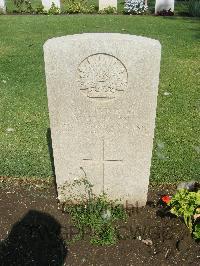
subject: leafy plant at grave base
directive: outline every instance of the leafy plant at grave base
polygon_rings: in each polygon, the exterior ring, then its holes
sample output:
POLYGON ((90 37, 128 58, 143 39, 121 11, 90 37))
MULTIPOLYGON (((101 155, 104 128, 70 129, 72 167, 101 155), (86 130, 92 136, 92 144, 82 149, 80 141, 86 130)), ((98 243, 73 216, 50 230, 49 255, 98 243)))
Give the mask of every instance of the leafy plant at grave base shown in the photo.
POLYGON ((73 0, 68 0, 66 4, 63 12, 62 13, 72 14, 81 13, 92 13, 96 12, 95 6, 93 5, 88 5, 86 0, 79 0, 81 1, 73 0))
MULTIPOLYGON (((39 14, 48 14, 48 13, 45 9, 44 11, 44 6, 41 4, 40 3, 37 7, 33 8, 30 0, 13 0, 14 4, 15 5, 17 9, 12 11, 15 13, 22 13, 39 14)), ((49 12, 55 12, 56 14, 56 10, 53 9, 53 10, 49 12)))
POLYGON ((125 3, 124 8, 124 12, 127 14, 146 14, 148 10, 148 6, 146 5, 145 4, 143 0, 126 0, 125 3))
POLYGON ((188 7, 189 9, 189 15, 196 17, 200 17, 200 0, 190 0, 189 3, 188 7))
POLYGON ((189 229, 191 234, 193 235, 195 239, 200 239, 200 223, 199 225, 198 220, 200 217, 200 191, 196 192, 191 192, 185 189, 181 189, 174 195, 168 204, 171 208, 170 212, 175 215, 179 217, 183 218, 186 225, 189 229))
POLYGON ((26 12, 31 13, 35 12, 34 11, 34 10, 31 4, 31 1, 27 0, 25 0, 25 4, 26 12))
POLYGON ((19 13, 23 13, 38 14, 45 14, 56 15, 60 13, 60 9, 57 7, 56 6, 54 2, 53 1, 51 7, 48 11, 44 10, 44 6, 41 4, 37 7, 35 9, 33 8, 30 0, 14 0, 14 4, 15 4, 17 8, 18 9, 13 12, 19 13))
POLYGON ((64 211, 70 214, 75 225, 78 229, 79 233, 76 238, 72 241, 80 239, 84 236, 85 229, 88 229, 90 233, 89 237, 92 244, 105 245, 109 245, 117 243, 117 233, 116 228, 114 225, 117 220, 126 220, 127 216, 126 212, 123 206, 115 203, 118 201, 110 201, 105 193, 97 196, 92 192, 93 185, 90 183, 86 176, 75 181, 69 186, 78 192, 78 198, 75 199, 79 204, 75 204, 71 199, 75 197, 74 196, 72 189, 70 194, 64 207, 64 211), (82 186, 84 187, 85 194, 81 195, 79 188, 82 186))
POLYGON ((199 223, 195 225, 195 229, 194 230, 193 235, 196 240, 200 240, 200 223, 199 223))
POLYGON ((53 1, 51 7, 48 11, 48 14, 51 15, 56 15, 60 14, 60 8, 57 7, 53 1))
POLYGON ((17 10, 14 11, 17 13, 34 13, 34 9, 33 8, 30 0, 13 0, 14 5, 16 6, 17 10))
POLYGON ((108 7, 98 11, 99 14, 117 14, 117 9, 115 7, 109 6, 108 7))
POLYGON ((163 9, 162 11, 158 11, 156 15, 161 16, 173 16, 174 14, 175 13, 171 11, 171 7, 169 10, 165 10, 163 9))
POLYGON ((36 14, 48 14, 48 13, 45 9, 44 11, 44 6, 41 4, 37 6, 34 11, 36 14))
POLYGON ((26 0, 13 0, 14 5, 19 9, 22 7, 25 1, 26 0))

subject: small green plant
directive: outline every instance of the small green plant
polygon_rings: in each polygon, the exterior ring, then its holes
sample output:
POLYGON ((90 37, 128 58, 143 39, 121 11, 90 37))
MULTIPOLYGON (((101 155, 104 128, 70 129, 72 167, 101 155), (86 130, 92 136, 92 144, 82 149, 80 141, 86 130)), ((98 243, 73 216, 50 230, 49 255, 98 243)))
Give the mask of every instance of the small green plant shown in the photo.
POLYGON ((19 9, 21 9, 25 1, 26 0, 13 0, 14 5, 19 9))
POLYGON ((186 189, 181 189, 174 195, 168 204, 171 208, 170 212, 175 215, 179 217, 183 218, 186 225, 189 229, 191 234, 197 239, 199 238, 200 240, 200 226, 199 224, 195 224, 199 217, 200 211, 200 191, 196 192, 191 192, 186 189))
POLYGON ((195 225, 195 229, 194 230, 193 235, 196 240, 200 240, 200 223, 199 223, 195 225))
POLYGON ((97 12, 100 14, 117 14, 117 9, 115 7, 109 6, 108 7, 103 9, 97 12))
POLYGON ((57 7, 53 1, 51 7, 48 11, 48 14, 51 15, 56 15, 60 14, 60 8, 57 7))
POLYGON ((28 13, 34 13, 34 9, 33 8, 30 0, 25 0, 25 11, 28 13))
POLYGON ((17 13, 22 13, 39 14, 44 14, 55 15, 60 14, 60 9, 56 6, 54 2, 53 1, 51 7, 48 11, 44 10, 44 6, 40 3, 37 7, 33 8, 30 0, 13 0, 15 7, 16 5, 17 10, 14 11, 17 13))
POLYGON ((48 13, 45 9, 44 11, 44 7, 41 3, 34 9, 36 10, 34 10, 36 14, 48 14, 48 13))
POLYGON ((110 201, 105 193, 103 193, 97 196, 92 192, 93 185, 90 183, 85 175, 84 177, 74 181, 70 186, 74 188, 75 192, 80 192, 79 196, 76 200, 77 204, 74 204, 73 200, 74 196, 73 192, 69 194, 68 198, 67 203, 64 208, 65 211, 70 214, 75 225, 78 229, 79 233, 74 240, 81 239, 85 233, 85 229, 91 233, 89 234, 91 244, 108 245, 115 244, 117 241, 117 233, 115 223, 119 220, 126 220, 127 216, 126 212, 123 206, 115 203, 118 201, 110 201), (84 195, 81 194, 82 189, 84 186, 84 195))
POLYGON ((66 2, 64 6, 64 10, 63 13, 71 14, 82 13, 94 13, 95 11, 95 6, 93 5, 89 5, 86 0, 70 0, 66 2))
POLYGON ((15 12, 20 13, 34 13, 34 9, 33 8, 30 0, 13 0, 15 7, 16 5, 17 10, 15 10, 15 12))

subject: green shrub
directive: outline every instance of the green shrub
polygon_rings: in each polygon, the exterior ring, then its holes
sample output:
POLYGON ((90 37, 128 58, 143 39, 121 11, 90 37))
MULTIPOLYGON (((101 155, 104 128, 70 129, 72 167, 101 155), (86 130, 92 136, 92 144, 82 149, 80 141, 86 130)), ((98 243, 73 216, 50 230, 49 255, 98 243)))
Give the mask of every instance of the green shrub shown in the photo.
POLYGON ((44 6, 41 4, 37 6, 34 10, 36 14, 47 14, 48 13, 45 9, 44 11, 44 6))
POLYGON ((21 9, 24 4, 25 0, 13 0, 14 5, 19 9, 21 9))
POLYGON ((196 240, 200 240, 200 223, 199 223, 195 225, 195 229, 193 233, 193 235, 196 240))
POLYGON ((53 1, 51 7, 48 11, 44 10, 44 6, 40 3, 37 7, 36 5, 34 9, 32 6, 32 4, 30 0, 13 0, 13 2, 16 8, 17 9, 13 11, 17 13, 22 13, 39 14, 46 14, 55 15, 60 14, 60 9, 56 6, 54 2, 53 1))
POLYGON ((34 11, 33 7, 32 6, 31 1, 27 0, 25 0, 25 11, 28 13, 33 13, 34 11))
POLYGON ((32 3, 34 4, 33 1, 29 0, 13 0, 13 3, 16 8, 16 9, 12 11, 15 13, 21 13, 38 14, 47 14, 47 11, 45 11, 43 6, 42 3, 38 3, 33 6, 32 3))
POLYGON ((108 7, 98 11, 99 14, 117 14, 117 9, 114 7, 108 6, 108 7))
POLYGON ((190 0, 189 3, 189 15, 195 17, 200 17, 200 0, 190 0))
POLYGON ((16 8, 15 12, 20 13, 34 13, 34 9, 33 8, 30 0, 13 0, 13 2, 17 9, 16 8))
POLYGON ((48 14, 52 15, 56 15, 60 14, 60 8, 57 7, 53 1, 51 7, 48 11, 48 14))
POLYGON ((184 221, 186 225, 195 239, 200 240, 200 226, 199 222, 200 214, 200 190, 197 192, 191 192, 186 189, 181 189, 174 195, 169 203, 169 205, 171 208, 170 212, 175 215, 179 217, 183 218, 184 221))
POLYGON ((85 0, 70 0, 66 2, 65 1, 64 7, 64 11, 62 13, 72 14, 81 13, 94 13, 95 11, 95 6, 93 5, 88 5, 87 1, 85 0))

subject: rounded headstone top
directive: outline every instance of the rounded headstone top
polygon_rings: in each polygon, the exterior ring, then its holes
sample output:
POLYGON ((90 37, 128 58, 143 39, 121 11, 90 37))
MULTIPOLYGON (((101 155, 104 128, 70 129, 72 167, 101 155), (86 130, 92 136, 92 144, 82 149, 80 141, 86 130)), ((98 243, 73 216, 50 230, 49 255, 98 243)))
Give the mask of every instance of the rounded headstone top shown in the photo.
POLYGON ((110 40, 123 41, 134 41, 138 43, 148 43, 148 45, 155 46, 160 49, 161 45, 159 41, 154 39, 141 36, 127 34, 113 33, 83 33, 81 34, 67 35, 65 36, 57 37, 49 39, 44 43, 44 48, 47 46, 54 46, 56 43, 56 45, 66 43, 66 41, 80 41, 89 40, 94 41, 98 40, 103 41, 110 40))

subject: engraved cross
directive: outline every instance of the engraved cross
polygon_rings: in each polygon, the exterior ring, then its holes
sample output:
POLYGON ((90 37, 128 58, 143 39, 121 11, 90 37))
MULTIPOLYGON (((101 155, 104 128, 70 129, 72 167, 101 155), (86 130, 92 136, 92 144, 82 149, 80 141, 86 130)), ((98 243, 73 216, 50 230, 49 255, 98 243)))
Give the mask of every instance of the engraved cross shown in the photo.
MULTIPOLYGON (((102 164, 102 168, 103 182, 103 186, 104 188, 104 184, 105 170, 105 163, 108 162, 123 162, 123 160, 119 159, 105 159, 105 142, 103 138, 102 143, 102 152, 101 159, 96 162, 98 162, 102 164)), ((83 161, 96 161, 90 158, 84 158, 83 161)))

